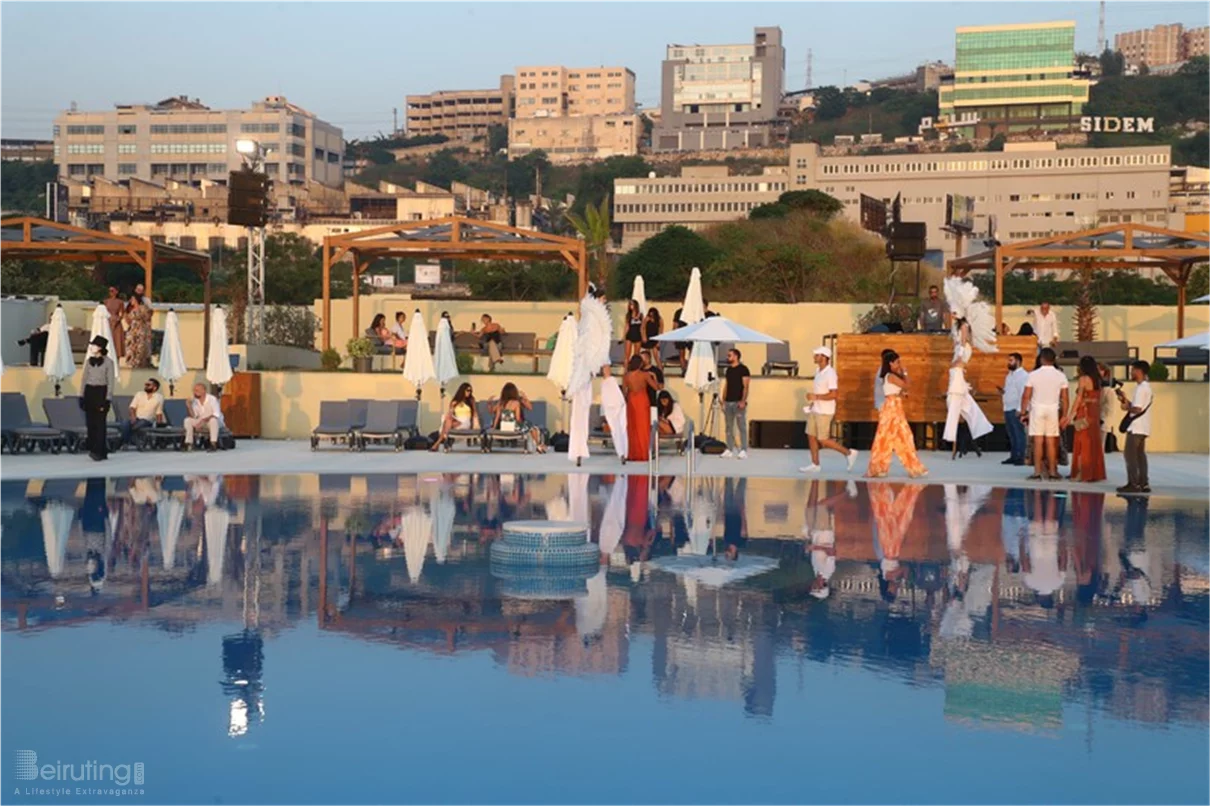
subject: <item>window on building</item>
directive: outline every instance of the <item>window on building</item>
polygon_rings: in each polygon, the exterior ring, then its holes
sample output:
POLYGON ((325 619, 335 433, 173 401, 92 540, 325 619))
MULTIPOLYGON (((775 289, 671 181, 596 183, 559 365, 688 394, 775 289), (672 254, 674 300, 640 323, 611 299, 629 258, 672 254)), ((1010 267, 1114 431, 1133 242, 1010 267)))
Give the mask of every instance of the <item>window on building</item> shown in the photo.
POLYGON ((336 164, 340 162, 340 154, 336 152, 328 152, 326 157, 328 164, 336 164))
POLYGON ((118 163, 118 174, 127 176, 137 174, 137 163, 118 163))
POLYGON ((120 124, 118 127, 118 135, 135 135, 137 131, 137 126, 132 124, 120 124))
POLYGON ((295 123, 290 124, 290 135, 297 138, 305 138, 306 134, 306 129, 305 125, 295 123))
POLYGON ((67 135, 104 135, 104 125, 67 125, 67 135))
POLYGON ((68 164, 68 172, 69 176, 84 176, 86 171, 86 166, 83 164, 68 164))
POLYGON ((117 147, 117 154, 133 154, 137 153, 137 148, 136 144, 130 143, 119 143, 117 147))

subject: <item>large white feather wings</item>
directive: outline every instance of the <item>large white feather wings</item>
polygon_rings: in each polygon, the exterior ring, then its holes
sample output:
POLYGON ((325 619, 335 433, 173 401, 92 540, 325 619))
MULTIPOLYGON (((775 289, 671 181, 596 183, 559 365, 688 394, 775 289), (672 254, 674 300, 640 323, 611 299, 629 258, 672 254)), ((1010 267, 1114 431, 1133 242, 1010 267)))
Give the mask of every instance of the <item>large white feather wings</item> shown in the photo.
POLYGON ((585 295, 580 304, 580 315, 572 369, 567 390, 568 398, 572 397, 578 391, 591 384, 592 379, 604 365, 610 363, 610 351, 613 327, 607 306, 599 299, 591 295, 585 295))
POLYGON ((978 288, 966 279, 955 276, 945 278, 944 287, 946 300, 954 319, 961 318, 968 323, 971 333, 971 344, 980 351, 989 353, 997 351, 997 339, 995 318, 991 308, 986 301, 978 299, 979 293, 978 288))

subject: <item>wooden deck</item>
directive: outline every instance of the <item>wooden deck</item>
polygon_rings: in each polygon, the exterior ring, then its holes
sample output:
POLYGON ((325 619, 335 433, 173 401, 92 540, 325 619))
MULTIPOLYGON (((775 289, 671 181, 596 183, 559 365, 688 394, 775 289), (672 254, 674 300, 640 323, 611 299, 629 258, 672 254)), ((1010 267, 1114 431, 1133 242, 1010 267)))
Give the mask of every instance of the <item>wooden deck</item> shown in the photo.
MULTIPOLYGON (((905 400, 907 419, 915 423, 938 423, 946 419, 945 393, 948 385, 948 372, 954 344, 948 335, 935 336, 912 334, 841 334, 836 338, 835 363, 839 378, 839 398, 836 418, 843 422, 876 421, 878 416, 874 406, 874 385, 882 350, 889 348, 898 352, 909 379, 909 393, 905 400)), ((1003 411, 997 386, 1002 385, 1007 372, 1007 356, 1013 352, 1022 353, 1028 370, 1036 349, 1036 338, 1029 336, 1004 336, 999 339, 999 353, 974 353, 967 369, 967 378, 973 388, 974 396, 991 422, 1003 423, 1003 411)))

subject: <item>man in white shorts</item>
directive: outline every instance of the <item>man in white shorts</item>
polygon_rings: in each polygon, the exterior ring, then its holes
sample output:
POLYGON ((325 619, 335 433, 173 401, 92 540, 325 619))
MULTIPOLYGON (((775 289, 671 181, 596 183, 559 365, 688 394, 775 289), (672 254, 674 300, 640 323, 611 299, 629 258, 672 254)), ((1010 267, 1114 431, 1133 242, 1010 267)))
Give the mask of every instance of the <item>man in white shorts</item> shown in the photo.
POLYGON ((1060 478, 1057 470, 1060 432, 1063 425, 1063 413, 1068 409, 1068 382, 1064 373, 1055 367, 1055 353, 1050 347, 1044 347, 1039 354, 1040 364, 1027 378, 1020 409, 1029 413, 1028 433, 1033 443, 1034 474, 1030 476, 1029 480, 1047 480, 1060 478))
POLYGON ((808 406, 804 408, 808 416, 806 429, 812 462, 799 470, 806 473, 820 472, 820 447, 839 452, 847 458, 847 470, 852 471, 858 456, 858 451, 848 448, 831 438, 831 426, 836 412, 838 393, 838 376, 831 364, 832 355, 829 348, 821 346, 815 349, 813 357, 817 368, 812 392, 807 395, 808 406))

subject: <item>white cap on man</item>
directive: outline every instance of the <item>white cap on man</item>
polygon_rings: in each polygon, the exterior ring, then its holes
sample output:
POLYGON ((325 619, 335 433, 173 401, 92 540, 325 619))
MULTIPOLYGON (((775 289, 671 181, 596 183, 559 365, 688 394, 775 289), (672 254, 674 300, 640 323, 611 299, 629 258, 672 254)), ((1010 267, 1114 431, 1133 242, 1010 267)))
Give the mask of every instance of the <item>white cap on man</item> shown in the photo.
POLYGON ((831 360, 832 356, 832 352, 827 346, 821 346, 814 349, 813 355, 821 355, 830 360, 831 360))

